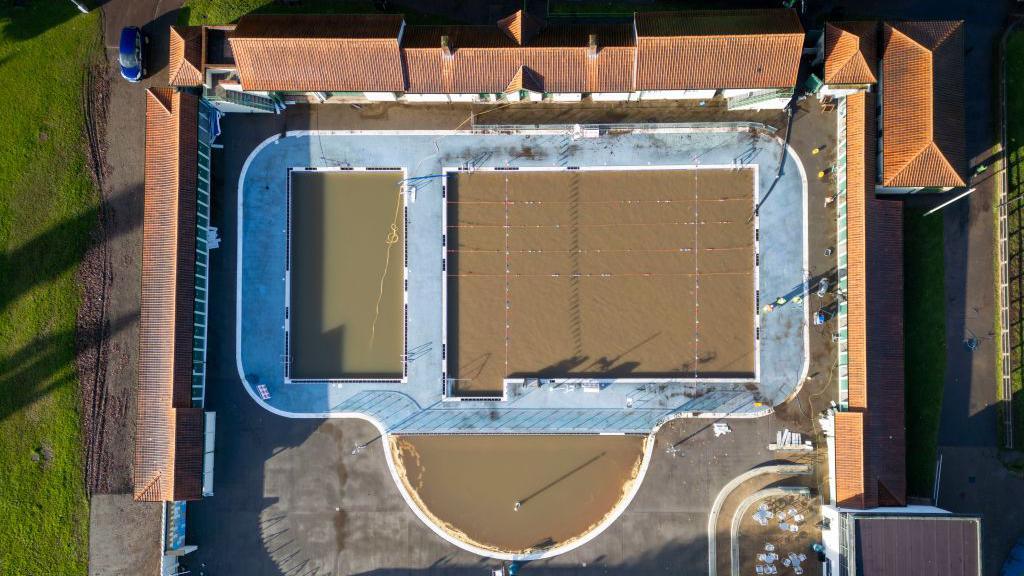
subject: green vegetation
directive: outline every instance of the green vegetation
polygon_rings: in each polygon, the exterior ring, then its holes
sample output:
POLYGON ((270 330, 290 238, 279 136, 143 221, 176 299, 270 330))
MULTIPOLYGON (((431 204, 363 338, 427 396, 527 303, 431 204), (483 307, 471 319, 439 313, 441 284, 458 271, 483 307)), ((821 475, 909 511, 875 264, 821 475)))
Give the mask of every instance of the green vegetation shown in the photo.
MULTIPOLYGON (((1007 138, 1008 184, 1007 197, 1009 266, 1010 342, 1012 397, 1012 408, 1014 419, 1014 444, 1019 448, 1024 446, 1024 384, 1021 348, 1024 341, 1024 326, 1021 319, 1024 314, 1024 282, 1021 278, 1024 241, 1024 219, 1022 215, 1024 195, 1024 97, 1024 32, 1019 31, 1012 34, 1008 42, 1006 58, 1007 102, 1007 138)), ((1003 398, 1002 382, 998 381, 999 393, 1003 398)))
POLYGON ((944 270, 943 249, 943 221, 941 215, 923 216, 923 211, 907 209, 904 218, 904 252, 906 417, 907 435, 906 444, 908 491, 913 496, 928 496, 932 494, 939 424, 942 406, 945 366, 944 270))
MULTIPOLYGON (((367 14, 382 13, 374 5, 373 0, 302 0, 293 4, 280 3, 274 0, 187 0, 184 7, 179 11, 177 25, 215 25, 231 23, 248 13, 316 13, 329 14, 334 13, 367 14)), ((411 24, 442 24, 448 21, 443 17, 426 14, 422 14, 400 9, 390 9, 386 12, 405 14, 406 21, 411 24)))
POLYGON ((708 2, 701 4, 693 1, 675 0, 657 0, 641 4, 611 0, 550 0, 548 8, 551 15, 561 16, 582 15, 596 16, 629 15, 638 12, 663 11, 674 11, 704 7, 710 7, 708 2))
POLYGON ((85 157, 83 93, 88 68, 102 55, 99 13, 81 14, 68 2, 30 2, 18 7, 5 0, 0 1, 0 83, 4 88, 4 103, 0 112, 0 386, 0 574, 86 574, 88 552, 88 501, 85 493, 77 379, 75 368, 75 321, 80 298, 74 274, 97 220, 97 198, 85 157))

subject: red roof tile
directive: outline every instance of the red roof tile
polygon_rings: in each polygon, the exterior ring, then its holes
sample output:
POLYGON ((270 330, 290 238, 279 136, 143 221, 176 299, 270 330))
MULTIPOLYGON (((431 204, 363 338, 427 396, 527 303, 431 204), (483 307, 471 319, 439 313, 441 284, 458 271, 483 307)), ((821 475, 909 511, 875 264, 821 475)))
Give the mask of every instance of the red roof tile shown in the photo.
POLYGON ((836 22, 826 24, 825 35, 825 62, 824 81, 829 84, 873 84, 877 82, 877 61, 878 23, 873 21, 862 22, 836 22))
POLYGON ((533 33, 528 45, 520 46, 494 26, 413 26, 408 28, 403 43, 402 53, 407 82, 407 93, 502 93, 513 85, 521 68, 532 71, 531 89, 541 92, 630 92, 633 63, 631 28, 627 25, 551 25, 533 33), (597 49, 594 54, 589 51, 590 36, 595 35, 597 49), (447 37, 448 55, 441 46, 443 37, 447 37))
POLYGON ((865 474, 864 455, 864 413, 852 412, 838 412, 835 417, 835 442, 836 468, 833 472, 836 480, 836 501, 839 506, 853 508, 865 508, 864 489, 865 474))
POLYGON ((879 199, 875 193, 875 98, 872 94, 859 93, 847 97, 846 133, 847 141, 847 349, 849 368, 848 406, 851 412, 838 414, 836 423, 837 497, 844 493, 845 506, 863 508, 904 505, 906 500, 903 329, 903 215, 901 201, 879 199), (847 420, 842 431, 839 418, 853 418, 853 413, 862 414, 863 423, 858 433, 847 420), (852 471, 858 465, 862 476, 855 478, 852 471))
POLYGON ((882 61, 883 97, 883 155, 882 184, 888 187, 956 187, 966 185, 965 173, 964 62, 963 23, 959 21, 886 23, 884 27, 884 48, 882 61))
POLYGON ((249 15, 243 17, 229 39, 242 86, 245 90, 266 91, 403 91, 405 86, 398 41, 405 23, 400 15, 249 15))
POLYGON ((499 29, 512 39, 519 45, 526 45, 531 39, 545 24, 542 20, 531 15, 522 10, 519 10, 509 16, 499 20, 497 24, 499 29))
POLYGON ((199 26, 181 27, 171 26, 168 71, 168 81, 172 86, 193 87, 202 85, 204 81, 202 70, 202 42, 203 28, 199 26))
POLYGON ((137 500, 170 500, 179 497, 195 497, 176 488, 175 463, 177 446, 175 409, 191 406, 192 349, 196 215, 198 97, 164 88, 154 88, 147 91, 142 280, 140 323, 139 391, 134 478, 134 493, 137 500))
POLYGON ((204 455, 204 411, 200 408, 176 408, 175 413, 174 487, 174 500, 178 501, 198 499, 202 496, 202 486, 204 455))
POLYGON ((758 10, 704 10, 658 13, 640 13, 636 14, 637 50, 636 90, 669 90, 735 88, 787 88, 795 85, 802 55, 804 33, 795 11, 783 9, 758 10))

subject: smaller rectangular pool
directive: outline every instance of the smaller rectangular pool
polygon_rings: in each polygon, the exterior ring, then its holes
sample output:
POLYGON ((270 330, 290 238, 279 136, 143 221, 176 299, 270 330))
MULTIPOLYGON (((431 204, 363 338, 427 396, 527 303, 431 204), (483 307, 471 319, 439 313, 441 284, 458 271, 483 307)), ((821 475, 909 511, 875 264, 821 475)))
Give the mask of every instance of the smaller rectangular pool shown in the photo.
POLYGON ((405 204, 401 186, 404 175, 402 170, 344 169, 291 169, 289 178, 288 253, 286 281, 286 380, 291 381, 402 381, 405 377, 406 264, 405 259, 405 204))

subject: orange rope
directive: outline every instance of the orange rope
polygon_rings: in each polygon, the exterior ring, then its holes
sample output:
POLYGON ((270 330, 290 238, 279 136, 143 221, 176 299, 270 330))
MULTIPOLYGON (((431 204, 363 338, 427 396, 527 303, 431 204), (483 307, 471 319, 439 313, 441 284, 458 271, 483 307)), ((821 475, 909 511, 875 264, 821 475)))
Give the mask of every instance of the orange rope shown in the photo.
POLYGON ((521 228, 530 229, 553 228, 569 228, 573 226, 584 228, 595 228, 652 226, 712 224, 733 224, 742 223, 739 221, 721 221, 699 222, 670 221, 664 222, 622 223, 580 224, 574 225, 570 223, 538 224, 529 224, 511 225, 507 226, 502 224, 449 224, 447 228, 521 228))
MULTIPOLYGON (((547 278, 613 278, 626 277, 635 278, 670 277, 717 276, 726 276, 749 275, 753 271, 734 271, 736 272, 672 273, 652 273, 648 272, 622 273, 511 273, 506 276, 513 278, 526 278, 530 277, 547 278)), ((505 278, 506 274, 480 273, 467 272, 463 273, 449 274, 448 277, 505 278)))
POLYGON ((653 249, 587 249, 565 250, 533 249, 512 250, 508 251, 498 250, 451 248, 446 251, 450 253, 471 253, 494 254, 512 253, 517 254, 582 254, 623 253, 627 254, 638 253, 692 253, 696 251, 721 252, 743 250, 752 250, 751 245, 743 246, 715 248, 675 248, 653 249))

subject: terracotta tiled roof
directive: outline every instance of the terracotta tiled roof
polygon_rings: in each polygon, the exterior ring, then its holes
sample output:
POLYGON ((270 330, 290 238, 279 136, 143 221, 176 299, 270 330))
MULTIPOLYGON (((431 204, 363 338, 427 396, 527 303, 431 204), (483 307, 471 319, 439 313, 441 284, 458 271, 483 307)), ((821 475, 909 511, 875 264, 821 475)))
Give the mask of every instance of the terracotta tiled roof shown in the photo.
POLYGON ((875 195, 876 139, 873 94, 857 93, 846 98, 847 180, 847 302, 848 405, 850 412, 838 413, 836 422, 837 498, 846 507, 871 508, 882 505, 903 505, 906 501, 903 330, 903 252, 902 248, 903 224, 902 204, 898 201, 880 199, 875 195))
POLYGON ((885 23, 884 29, 884 49, 882 61, 883 122, 884 126, 882 184, 889 187, 956 187, 965 185, 964 69, 963 21, 885 23))
POLYGON ((837 412, 835 418, 835 440, 836 468, 833 472, 836 480, 836 501, 841 507, 865 508, 864 493, 865 467, 864 462, 864 414, 860 412, 837 412))
POLYGON ((545 24, 542 20, 531 15, 522 10, 519 10, 511 15, 498 21, 497 25, 499 29, 512 39, 519 45, 526 45, 531 39, 545 24))
POLYGON ((525 66, 521 66, 512 79, 504 91, 506 93, 515 92, 521 90, 530 90, 536 92, 543 91, 541 84, 538 80, 537 74, 525 66))
POLYGON ((203 28, 199 26, 179 27, 171 25, 170 30, 169 63, 168 68, 168 82, 174 86, 201 86, 204 81, 202 70, 202 40, 203 28))
POLYGON ((567 93, 620 92, 648 89, 747 88, 783 88, 795 85, 804 37, 798 18, 792 10, 736 10, 637 15, 636 29, 640 31, 640 47, 630 24, 591 24, 549 25, 521 11, 499 21, 496 26, 405 26, 400 16, 249 15, 243 18, 228 39, 244 90, 347 91, 371 91, 472 94, 505 92, 522 68, 534 71, 538 91, 567 93))
POLYGON ((175 469, 174 500, 186 500, 198 498, 202 495, 202 490, 204 438, 204 414, 202 408, 177 408, 175 412, 175 469))
POLYGON ((176 439, 177 420, 176 410, 191 406, 192 348, 196 215, 198 97, 167 88, 154 88, 147 91, 142 282, 140 325, 139 387, 134 478, 134 493, 137 500, 164 500, 197 498, 201 494, 188 492, 178 485, 175 464, 179 451, 189 449, 176 439))
POLYGON ((867 358, 866 309, 867 301, 866 280, 865 201, 874 194, 874 154, 868 152, 876 148, 866 131, 873 137, 875 132, 868 123, 869 114, 873 115, 873 110, 866 110, 868 98, 863 94, 854 94, 846 98, 847 110, 846 132, 847 144, 846 152, 847 208, 847 314, 848 389, 848 404, 851 409, 865 409, 867 405, 867 358))
POLYGON ((877 61, 878 23, 873 21, 865 22, 836 22, 827 24, 825 32, 825 64, 824 81, 829 84, 873 84, 877 82, 877 61))
POLYGON ((638 13, 635 18, 637 34, 637 55, 636 90, 662 90, 740 88, 787 88, 796 84, 805 35, 794 10, 778 9, 759 10, 706 10, 660 13, 638 13))
POLYGON ((249 15, 243 17, 229 39, 244 90, 296 91, 403 91, 405 86, 399 50, 399 38, 405 23, 400 15, 249 15))
POLYGON ((520 46, 495 26, 412 26, 407 29, 402 50, 408 93, 499 93, 507 91, 523 68, 533 73, 525 88, 543 92, 630 92, 633 64, 633 41, 630 25, 598 24, 594 25, 550 25, 534 33, 527 46, 520 46), (595 53, 590 52, 589 45, 591 34, 595 37, 597 48, 595 53), (442 47, 443 37, 447 38, 448 54, 442 47))

